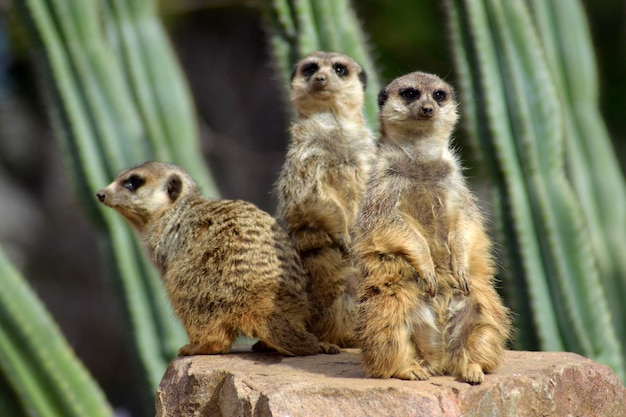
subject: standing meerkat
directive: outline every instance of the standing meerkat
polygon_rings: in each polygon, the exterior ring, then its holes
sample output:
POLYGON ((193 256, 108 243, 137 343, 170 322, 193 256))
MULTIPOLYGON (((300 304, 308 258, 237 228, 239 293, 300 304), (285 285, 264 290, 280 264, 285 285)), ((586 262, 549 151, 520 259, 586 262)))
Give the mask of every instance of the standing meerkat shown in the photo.
POLYGON ((307 277, 287 235, 271 216, 250 203, 244 201, 210 200, 202 198, 193 179, 180 166, 159 162, 148 162, 121 172, 111 184, 97 193, 98 200, 103 204, 116 210, 135 228, 159 270, 176 315, 181 320, 190 342, 179 350, 179 355, 212 354, 228 352, 238 335, 260 338, 263 347, 273 348, 281 354, 291 356, 316 354, 321 350, 331 353, 338 353, 339 349, 328 344, 320 345, 316 337, 306 329, 310 313, 305 291, 307 277))
POLYGON ((495 267, 491 252, 491 244, 475 199, 466 185, 458 159, 450 147, 450 138, 458 118, 453 89, 437 76, 416 71, 396 79, 379 93, 380 140, 377 162, 371 173, 363 204, 355 225, 353 255, 364 276, 359 291, 359 310, 357 335, 367 376, 425 380, 431 375, 454 375, 471 384, 482 383, 485 372, 491 372, 500 364, 511 327, 509 313, 494 288, 495 267))
POLYGON ((362 111, 366 84, 366 72, 352 59, 342 54, 317 51, 297 62, 291 77, 291 99, 297 111, 297 117, 291 128, 291 140, 283 167, 276 185, 278 201, 278 218, 290 235, 310 277, 309 292, 312 305, 312 331, 320 340, 344 347, 354 347, 354 322, 356 314, 356 285, 358 272, 350 258, 350 230, 356 217, 367 179, 367 175, 375 150, 373 135, 366 126, 362 111))

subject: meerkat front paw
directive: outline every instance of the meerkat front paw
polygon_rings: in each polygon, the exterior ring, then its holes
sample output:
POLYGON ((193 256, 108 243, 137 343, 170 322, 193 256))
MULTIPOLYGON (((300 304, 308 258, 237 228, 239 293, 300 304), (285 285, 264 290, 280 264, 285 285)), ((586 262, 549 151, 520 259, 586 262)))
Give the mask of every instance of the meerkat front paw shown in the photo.
POLYGON ((417 273, 416 281, 422 284, 424 291, 433 297, 437 294, 438 288, 438 284, 435 273, 434 268, 431 270, 423 270, 417 273))
POLYGON ((405 380, 420 380, 424 381, 429 379, 430 375, 423 367, 416 363, 415 363, 410 366, 406 368, 400 370, 393 374, 392 377, 405 380))
POLYGON ((459 287, 458 288, 462 291, 464 295, 469 295, 470 291, 470 285, 469 274, 467 268, 453 268, 453 275, 459 287))
POLYGON ((463 261, 463 257, 456 252, 452 252, 450 260, 450 265, 453 277, 455 280, 458 287, 465 295, 469 295, 470 289, 469 271, 469 267, 467 263, 463 261))
POLYGON ((319 351, 320 353, 331 354, 338 354, 342 351, 338 345, 326 342, 319 342, 319 351))
POLYGON ((462 376, 464 381, 470 384, 475 385, 482 383, 484 380, 484 374, 482 370, 481 366, 475 363, 470 363, 467 367, 462 376))

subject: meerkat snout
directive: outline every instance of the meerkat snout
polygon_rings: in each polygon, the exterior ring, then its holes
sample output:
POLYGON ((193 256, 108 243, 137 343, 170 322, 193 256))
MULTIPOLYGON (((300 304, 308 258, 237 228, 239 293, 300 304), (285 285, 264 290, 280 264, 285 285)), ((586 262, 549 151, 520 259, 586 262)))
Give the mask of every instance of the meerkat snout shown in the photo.
POLYGON ((318 73, 314 78, 314 82, 313 84, 318 87, 321 87, 326 85, 327 83, 328 78, 327 78, 326 74, 322 73, 318 73))
POLYGON ((427 118, 431 118, 432 117, 434 112, 434 108, 432 104, 428 103, 425 103, 420 109, 420 116, 427 118))
POLYGON ((103 203, 104 202, 106 198, 106 194, 105 193, 100 191, 96 193, 96 196, 99 201, 99 202, 103 203))

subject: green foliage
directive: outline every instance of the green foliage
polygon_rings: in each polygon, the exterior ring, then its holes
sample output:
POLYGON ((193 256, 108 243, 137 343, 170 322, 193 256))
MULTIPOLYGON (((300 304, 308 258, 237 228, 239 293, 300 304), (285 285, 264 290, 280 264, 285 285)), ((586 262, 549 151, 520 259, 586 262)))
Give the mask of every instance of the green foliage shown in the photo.
MULTIPOLYGON (((518 316, 516 323, 520 330, 519 347, 533 348, 533 337, 527 337, 535 332, 540 349, 575 351, 609 365, 624 379, 624 360, 614 320, 623 317, 624 311, 610 310, 606 295, 619 289, 602 280, 597 258, 602 249, 597 246, 608 242, 596 228, 602 219, 582 207, 591 199, 589 194, 575 194, 571 173, 577 170, 577 176, 587 176, 589 183, 599 180, 610 183, 616 195, 624 194, 621 174, 615 169, 614 160, 606 159, 609 168, 595 178, 589 164, 570 157, 575 152, 582 153, 582 143, 591 140, 581 128, 570 125, 579 115, 563 81, 579 61, 565 62, 559 75, 554 60, 547 59, 556 51, 546 47, 528 8, 524 1, 488 0, 450 0, 446 3, 462 99, 470 136, 484 161, 494 185, 496 224, 502 238, 509 298, 518 316), (565 168, 565 146, 568 150, 568 172, 565 168)), ((559 33, 555 39, 577 32, 589 44, 583 19, 579 14, 578 19, 568 19, 569 32, 559 33)), ((594 71, 576 74, 576 88, 588 89, 588 98, 593 97, 594 71)), ((607 136, 594 135, 592 144, 606 150, 610 148, 607 136)), ((557 26, 541 18, 545 33, 555 34, 557 26)), ((596 101, 590 99, 585 109, 597 116, 596 101)), ((596 130, 601 124, 596 117, 593 121, 596 130)), ((570 11, 571 1, 561 9, 570 11)), ((561 54, 563 60, 571 59, 567 54, 561 54)), ((605 166, 597 163, 595 170, 605 166)))
POLYGON ((0 294, 0 369, 3 375, 0 384, 0 415, 13 416, 27 414, 33 416, 65 417, 76 416, 111 416, 113 413, 100 389, 71 350, 53 319, 26 282, 13 267, 1 250, 0 253, 0 274, 2 285, 0 294), (21 409, 13 397, 13 393, 17 394, 21 409))

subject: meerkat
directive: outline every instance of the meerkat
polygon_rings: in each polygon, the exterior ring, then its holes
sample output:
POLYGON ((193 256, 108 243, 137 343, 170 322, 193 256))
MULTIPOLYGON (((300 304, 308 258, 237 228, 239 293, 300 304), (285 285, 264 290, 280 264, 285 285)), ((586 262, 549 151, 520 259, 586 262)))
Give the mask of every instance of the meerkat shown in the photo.
POLYGON ((179 350, 179 355, 215 354, 228 352, 238 335, 259 338, 262 347, 275 349, 280 354, 290 356, 311 355, 319 352, 338 353, 339 347, 319 343, 316 337, 306 329, 311 310, 306 294, 307 277, 286 233, 270 215, 248 202, 237 200, 209 200, 202 197, 194 180, 179 166, 160 162, 148 162, 120 172, 110 185, 97 192, 97 199, 103 204, 116 210, 134 227, 159 270, 176 315, 181 320, 190 342, 179 350))
POLYGON ((291 77, 291 100, 298 114, 290 129, 291 139, 284 164, 275 187, 278 202, 277 217, 292 239, 310 279, 309 292, 312 305, 312 331, 320 340, 346 347, 354 347, 354 322, 356 315, 356 284, 358 272, 350 258, 350 231, 358 211, 375 149, 372 132, 366 127, 363 115, 364 93, 366 85, 366 73, 352 58, 341 54, 317 51, 307 56, 296 64, 291 77))
POLYGON ((374 377, 425 380, 432 375, 453 375, 471 384, 480 384, 484 379, 484 373, 493 371, 500 364, 511 329, 510 314, 494 288, 495 265, 491 252, 491 246, 476 199, 467 187, 459 161, 450 145, 450 138, 458 118, 453 88, 434 74, 415 72, 396 79, 380 92, 378 101, 380 132, 377 161, 371 172, 362 207, 356 221, 353 238, 353 256, 364 277, 359 289, 359 310, 356 331, 366 375, 374 377))

